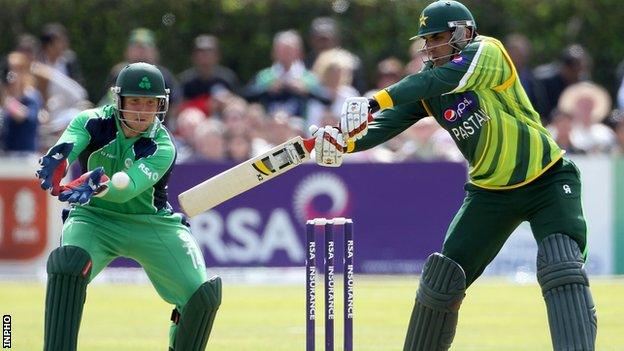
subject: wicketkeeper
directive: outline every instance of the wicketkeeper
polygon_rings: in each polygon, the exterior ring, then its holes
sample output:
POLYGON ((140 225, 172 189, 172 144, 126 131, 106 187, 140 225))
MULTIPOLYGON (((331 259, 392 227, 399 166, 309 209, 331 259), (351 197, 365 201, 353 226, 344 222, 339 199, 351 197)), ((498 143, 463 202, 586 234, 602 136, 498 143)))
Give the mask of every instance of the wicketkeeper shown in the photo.
POLYGON ((436 1, 427 6, 420 15, 418 33, 414 38, 422 38, 429 59, 421 72, 410 76, 376 93, 372 99, 352 98, 345 102, 339 128, 326 126, 316 131, 316 162, 323 166, 340 166, 344 153, 366 150, 393 138, 423 117, 431 116, 450 133, 469 165, 469 180, 465 187, 467 194, 461 207, 448 228, 441 253, 433 253, 426 261, 404 344, 404 351, 448 350, 454 338, 460 306, 467 288, 478 278, 520 222, 529 221, 537 244, 537 276, 547 309, 553 348, 557 350, 594 350, 597 327, 596 313, 584 264, 587 255, 586 226, 581 204, 581 185, 579 172, 542 125, 521 84, 512 61, 499 40, 476 34, 477 25, 470 11, 458 1, 436 1), (366 116, 379 110, 378 116, 368 125, 366 116))
POLYGON ((169 350, 180 351, 204 351, 221 299, 221 280, 217 277, 208 280, 203 257, 182 214, 174 213, 167 199, 167 183, 177 155, 171 135, 161 122, 168 109, 169 93, 161 73, 155 66, 145 63, 133 63, 122 69, 113 88, 116 104, 81 112, 71 123, 57 142, 41 160, 41 168, 37 173, 43 189, 50 190, 52 194, 71 204, 71 209, 64 216, 61 246, 52 251, 47 262, 48 279, 45 306, 44 351, 67 351, 76 350, 78 332, 88 283, 115 258, 121 256, 132 258, 142 266, 160 296, 169 303, 175 305, 171 318, 169 350), (59 185, 69 165, 77 159, 84 174, 67 185, 59 185), (130 180, 125 188, 113 187, 107 176, 124 171, 130 180))

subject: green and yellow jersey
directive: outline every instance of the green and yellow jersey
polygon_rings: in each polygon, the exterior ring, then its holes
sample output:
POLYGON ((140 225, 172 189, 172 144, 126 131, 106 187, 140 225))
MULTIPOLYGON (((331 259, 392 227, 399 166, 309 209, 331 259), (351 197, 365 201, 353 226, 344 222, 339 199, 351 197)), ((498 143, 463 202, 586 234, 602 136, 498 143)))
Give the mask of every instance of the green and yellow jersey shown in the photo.
POLYGON ((478 36, 447 63, 439 67, 433 67, 430 63, 419 73, 409 76, 374 95, 382 110, 371 124, 367 135, 354 143, 349 141, 348 150, 352 152, 368 149, 394 137, 423 117, 433 116, 442 127, 448 131, 468 162, 470 182, 480 187, 491 189, 508 189, 521 186, 534 180, 562 157, 563 153, 547 130, 542 126, 539 115, 532 106, 521 84, 514 66, 502 44, 492 37, 478 36))
POLYGON ((102 197, 93 197, 87 206, 126 214, 169 214, 173 212, 167 200, 167 182, 175 161, 176 153, 172 138, 166 128, 162 125, 157 128, 153 137, 140 136, 128 138, 123 133, 120 122, 116 116, 116 107, 109 105, 103 107, 84 111, 74 118, 57 143, 69 142, 74 146, 67 160, 70 164, 77 160, 83 173, 102 166, 109 177, 120 171, 126 172, 131 180, 127 188, 118 189, 109 184, 109 189, 102 197))

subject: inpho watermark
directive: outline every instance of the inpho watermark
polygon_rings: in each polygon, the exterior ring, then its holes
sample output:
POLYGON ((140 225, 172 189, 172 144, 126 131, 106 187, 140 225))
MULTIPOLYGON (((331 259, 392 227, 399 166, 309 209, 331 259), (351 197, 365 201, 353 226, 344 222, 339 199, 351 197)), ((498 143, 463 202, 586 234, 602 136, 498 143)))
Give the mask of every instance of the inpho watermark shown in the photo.
POLYGON ((9 315, 3 315, 2 322, 3 326, 2 331, 3 338, 2 336, 2 348, 11 348, 11 316, 9 315))

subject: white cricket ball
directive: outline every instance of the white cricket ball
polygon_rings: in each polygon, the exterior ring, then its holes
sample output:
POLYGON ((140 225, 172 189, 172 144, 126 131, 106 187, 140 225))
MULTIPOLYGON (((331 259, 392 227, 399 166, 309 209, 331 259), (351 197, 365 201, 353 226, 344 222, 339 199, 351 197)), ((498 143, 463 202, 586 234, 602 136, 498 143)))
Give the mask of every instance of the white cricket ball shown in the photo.
POLYGON ((113 175, 111 180, 114 187, 118 189, 124 189, 129 185, 130 179, 127 173, 123 172, 118 172, 113 175))

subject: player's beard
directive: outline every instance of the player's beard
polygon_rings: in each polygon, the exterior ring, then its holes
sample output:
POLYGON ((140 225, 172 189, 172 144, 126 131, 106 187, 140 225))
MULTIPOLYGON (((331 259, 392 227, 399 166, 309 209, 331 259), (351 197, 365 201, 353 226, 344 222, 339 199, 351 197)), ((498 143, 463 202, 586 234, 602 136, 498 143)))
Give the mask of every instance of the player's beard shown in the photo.
POLYGON ((447 43, 440 44, 432 47, 427 47, 423 41, 423 47, 418 51, 424 52, 426 56, 428 61, 432 62, 435 67, 441 66, 450 61, 454 56, 459 54, 465 47, 469 43, 472 41, 472 38, 467 39, 463 37, 461 33, 465 33, 465 29, 458 33, 461 37, 455 39, 456 33, 453 34, 447 43), (439 51, 443 51, 440 49, 444 49, 444 52, 438 55, 434 55, 434 50, 439 51))
MULTIPOLYGON (((443 49, 448 52, 444 53, 444 52, 438 54, 434 54, 431 50, 425 49, 428 57, 428 60, 432 62, 435 67, 437 67, 441 66, 450 61, 451 57, 456 54, 452 47, 449 46, 443 49)), ((445 44, 443 45, 447 45, 449 44, 445 44)))
POLYGON ((453 55, 455 55, 456 51, 450 44, 446 43, 445 44, 441 44, 431 48, 424 46, 418 51, 424 54, 423 63, 431 62, 435 67, 443 66, 442 65, 450 61, 453 55), (441 52, 443 48, 445 52, 441 52))

